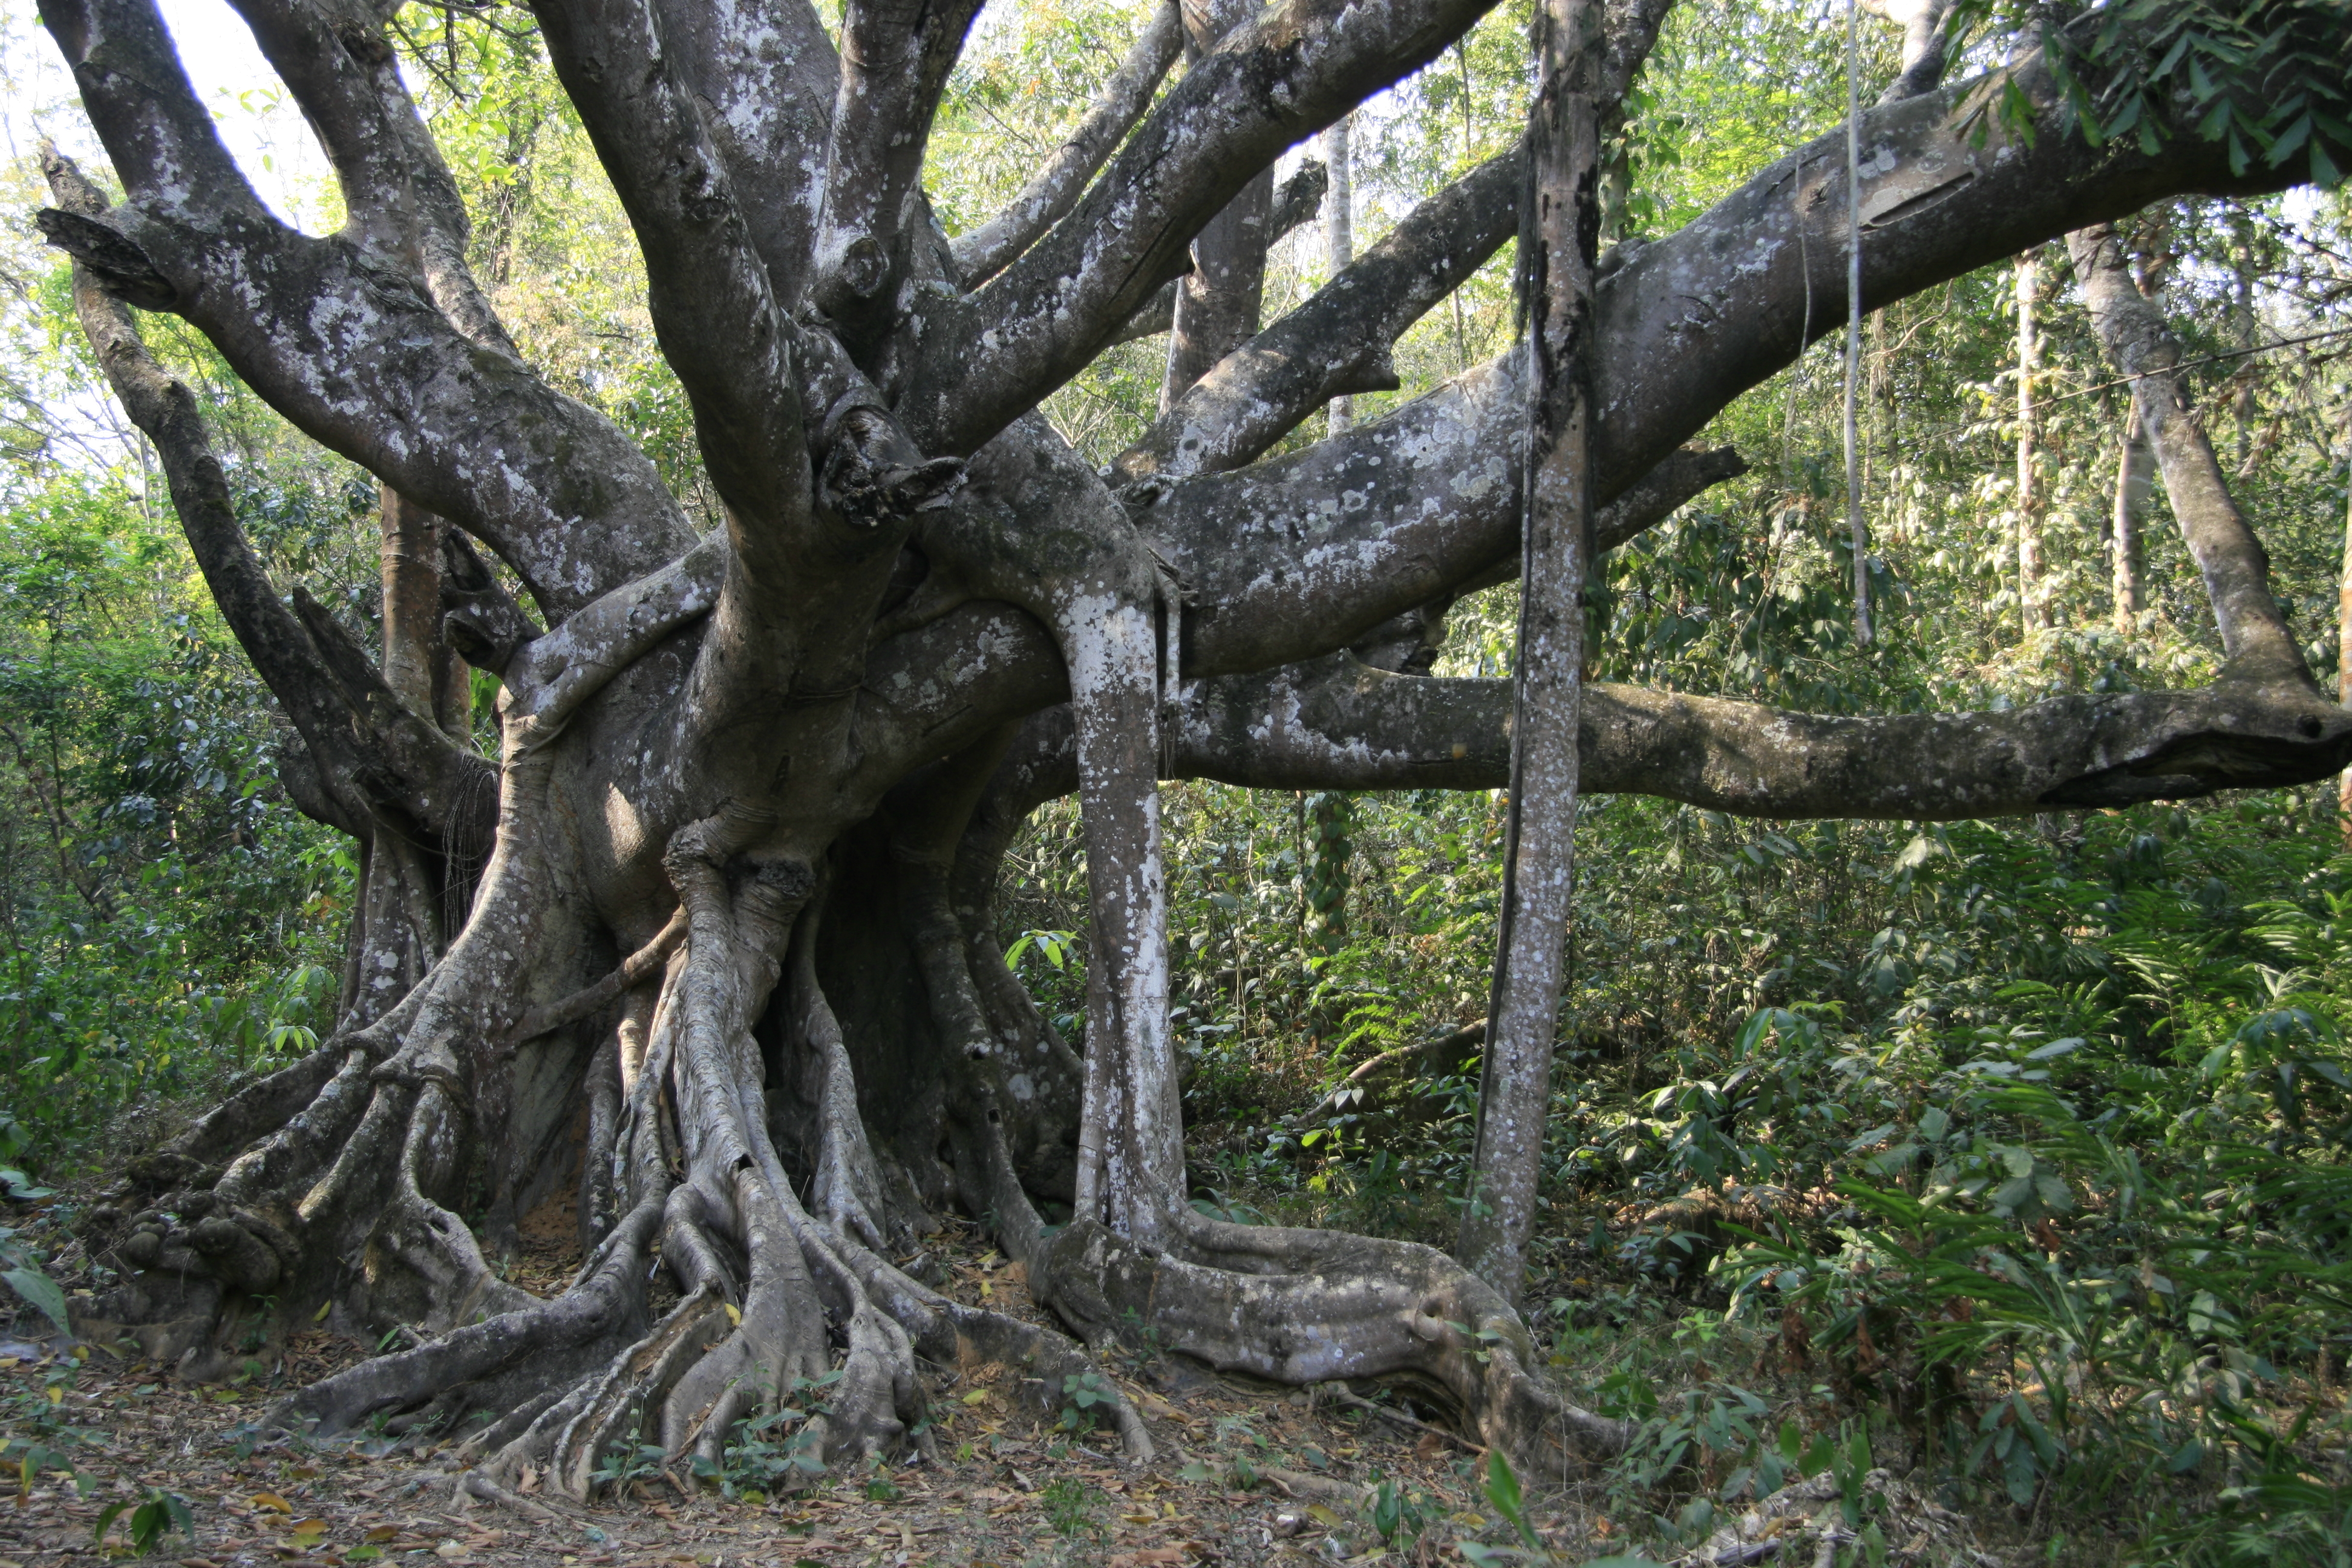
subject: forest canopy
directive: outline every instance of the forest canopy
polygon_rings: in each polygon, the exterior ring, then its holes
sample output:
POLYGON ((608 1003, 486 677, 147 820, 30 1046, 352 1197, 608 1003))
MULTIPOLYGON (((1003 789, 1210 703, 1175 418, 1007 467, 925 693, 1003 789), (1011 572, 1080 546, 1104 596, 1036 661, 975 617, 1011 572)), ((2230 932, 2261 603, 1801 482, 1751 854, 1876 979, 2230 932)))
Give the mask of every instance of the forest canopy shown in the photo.
MULTIPOLYGON (((1832 1475, 1863 1552, 1863 1478, 1894 1466, 2000 1541, 2083 1561, 2337 1562, 2352 1515, 2342 1369, 2352 1350, 2352 833, 2337 777, 2352 750, 2352 16, 2338 0, 1728 5, 1717 0, 1225 4, 541 0, 530 5, 54 0, 6 30, 10 136, 0 384, 0 1173, 36 1240, 1 1238, 28 1314, 205 1379, 234 1376, 247 1324, 319 1324, 374 1352, 270 1397, 271 1431, 445 1435, 478 1498, 614 1496, 621 1452, 768 1490, 931 1455, 957 1367, 1033 1365, 1048 1416, 1149 1459, 1154 1425, 1107 1370, 1154 1357, 1396 1400, 1535 1484, 1584 1488, 1562 1561, 1612 1516, 1658 1554, 1746 1551, 1737 1516, 1832 1475), (959 1292, 939 1258, 966 1234, 1021 1263, 1034 1315, 959 1292)), ((1440 1530, 1391 1488, 1381 1541, 1440 1530)))

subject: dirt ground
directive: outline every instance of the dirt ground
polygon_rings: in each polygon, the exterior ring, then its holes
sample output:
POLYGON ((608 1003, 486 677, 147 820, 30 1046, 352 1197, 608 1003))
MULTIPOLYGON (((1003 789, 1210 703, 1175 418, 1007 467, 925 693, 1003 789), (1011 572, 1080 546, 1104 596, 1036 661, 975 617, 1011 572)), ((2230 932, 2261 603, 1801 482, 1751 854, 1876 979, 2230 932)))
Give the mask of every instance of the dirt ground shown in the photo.
MULTIPOLYGON (((1245 1383, 1171 1356, 1104 1367, 1144 1416, 1158 1454, 1140 1466, 1119 1459, 1110 1433, 1067 1429, 1017 1409, 1003 1369, 934 1370, 932 1459, 918 1458, 866 1474, 835 1475, 786 1497, 733 1496, 686 1474, 641 1476, 585 1509, 526 1486, 530 1512, 460 1494, 448 1439, 366 1432, 324 1442, 259 1436, 257 1421, 285 1393, 362 1355, 369 1348, 313 1329, 256 1346, 237 1383, 198 1386, 103 1347, 0 1343, 0 1433, 49 1449, 35 1471, 8 1475, 0 1505, 0 1568, 129 1557, 134 1552, 137 1506, 163 1490, 184 1499, 191 1529, 151 1540, 148 1561, 208 1568, 306 1563, 437 1568, 438 1563, 510 1563, 585 1568, 731 1563, 1036 1568, 1075 1563, 1132 1568, 1306 1561, 1427 1565, 1462 1562, 1462 1540, 1499 1540, 1471 1446, 1324 1389, 1308 1393, 1245 1383), (1385 1479, 1396 1489, 1395 1528, 1385 1540, 1374 1528, 1368 1489, 1385 1479), (123 1505, 100 1541, 99 1520, 123 1505)), ((1034 1316, 1019 1270, 967 1231, 931 1239, 953 1295, 1034 1316)), ((1548 1532, 1576 1561, 1607 1549, 1605 1521, 1569 1525, 1563 1511, 1548 1532)))

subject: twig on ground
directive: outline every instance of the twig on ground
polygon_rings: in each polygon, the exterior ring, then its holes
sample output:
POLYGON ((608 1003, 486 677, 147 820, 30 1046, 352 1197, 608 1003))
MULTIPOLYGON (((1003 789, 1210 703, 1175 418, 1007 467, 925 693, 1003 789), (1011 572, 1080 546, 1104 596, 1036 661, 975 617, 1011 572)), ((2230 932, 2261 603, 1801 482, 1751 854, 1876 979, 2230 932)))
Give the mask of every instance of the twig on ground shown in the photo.
POLYGON ((1343 1384, 1335 1382, 1323 1384, 1324 1392, 1339 1403, 1370 1412, 1391 1422, 1440 1438, 1473 1454, 1483 1454, 1487 1451, 1486 1447, 1436 1426, 1358 1395, 1343 1384))

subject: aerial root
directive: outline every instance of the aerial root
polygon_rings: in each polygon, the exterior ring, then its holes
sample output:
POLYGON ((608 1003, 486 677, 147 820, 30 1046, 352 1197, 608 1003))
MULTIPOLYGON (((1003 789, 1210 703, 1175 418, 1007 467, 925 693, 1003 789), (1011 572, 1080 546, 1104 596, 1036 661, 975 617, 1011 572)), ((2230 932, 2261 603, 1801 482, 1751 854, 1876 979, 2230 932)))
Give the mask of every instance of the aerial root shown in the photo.
POLYGON ((598 1464, 612 1447, 625 1445, 633 1450, 644 1438, 646 1415, 659 1408, 686 1370, 725 1334, 729 1321, 721 1300, 708 1288, 696 1290, 676 1305, 647 1336, 619 1356, 604 1374, 579 1410, 555 1436, 547 1468, 564 1494, 585 1500, 594 1490, 598 1464))
POLYGON ((1179 1215, 1169 1225, 1189 1256, 1148 1255, 1091 1219, 1079 1221, 1051 1237, 1031 1270, 1032 1290, 1090 1342, 1145 1326, 1164 1344, 1215 1365, 1297 1385, 1360 1378, 1401 1380, 1431 1395, 1486 1446, 1502 1450, 1524 1474, 1558 1477, 1624 1450, 1633 1427, 1569 1405, 1535 1371, 1536 1352, 1518 1319, 1496 1293, 1444 1255, 1426 1247, 1333 1232, 1236 1226, 1179 1215))
POLYGON ((320 1436, 343 1431, 377 1413, 459 1394, 483 1379, 533 1360, 562 1360, 566 1352, 593 1345, 642 1316, 645 1273, 657 1205, 646 1204, 627 1216, 571 1289, 556 1298, 464 1325, 404 1352, 372 1359, 316 1383, 280 1406, 278 1420, 309 1419, 320 1436))
POLYGON ((478 1499, 522 1513, 543 1522, 561 1524, 570 1522, 565 1516, 542 1504, 511 1491, 478 1470, 467 1470, 457 1479, 454 1489, 456 1500, 478 1499))

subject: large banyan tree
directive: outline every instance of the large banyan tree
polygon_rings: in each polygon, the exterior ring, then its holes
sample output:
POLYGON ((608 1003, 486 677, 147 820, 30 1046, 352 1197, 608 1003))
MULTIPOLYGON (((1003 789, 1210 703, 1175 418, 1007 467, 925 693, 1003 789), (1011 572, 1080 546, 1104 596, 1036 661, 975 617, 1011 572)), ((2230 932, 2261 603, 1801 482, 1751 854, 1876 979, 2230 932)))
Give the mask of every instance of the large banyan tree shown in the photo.
POLYGON ((389 46, 383 0, 235 0, 331 161, 350 221, 315 237, 275 219, 228 156, 150 0, 42 0, 123 198, 53 153, 44 233, 76 260, 76 305, 116 394, 154 446, 209 589, 297 733, 282 772, 294 802, 358 840, 363 867, 337 1026, 316 1053, 227 1097, 89 1213, 92 1247, 121 1276, 82 1315, 165 1356, 205 1355, 226 1313, 334 1311, 394 1348, 297 1394, 286 1414, 331 1432, 387 1411, 463 1417, 486 1494, 528 1466, 578 1496, 615 1441, 712 1453, 738 1419, 821 1391, 801 1443, 811 1462, 857 1462, 919 1442, 928 1366, 1019 1362, 1049 1400, 1121 1334, 1281 1381, 1401 1378, 1533 1468, 1606 1448, 1619 1435, 1547 1384, 1513 1305, 1531 1221, 1576 791, 1639 792, 1763 817, 1958 818, 2112 805, 2318 779, 2352 754, 2352 720, 2317 690, 2171 368, 2180 356, 2101 225, 2173 195, 2272 191, 2352 159, 2326 117, 2282 130, 2293 92, 2341 96, 2344 8, 2310 0, 2055 10, 1990 75, 1940 86, 1951 18, 1915 5, 1902 76, 1855 124, 1776 162, 1678 234, 1596 257, 1595 168, 1671 0, 1547 0, 1534 37, 1535 112, 1521 145, 1432 196, 1288 315, 1258 321, 1266 245, 1302 198, 1271 180, 1276 158, 1460 38, 1493 0, 1184 0, 1150 19, 1097 106, 1001 216, 950 240, 920 188, 928 129, 980 0, 849 0, 834 35, 807 0, 531 0, 548 56, 635 227, 661 353, 684 389, 722 526, 699 538, 645 451, 533 371, 467 268, 468 216, 389 46), (2230 659, 2209 689, 2062 698, 2010 711, 1837 719, 1582 681, 1579 583, 1591 562, 1740 466, 1684 443, 1861 301, 1877 306, 2069 234, 2107 343, 2135 382, 2230 659), (1477 1158, 1458 1256, 1375 1237, 1221 1223, 1190 1205, 1169 1013, 1168 899, 1156 784, 1178 776, 1308 789, 1514 788, 1507 895, 1477 1158), (248 546, 194 396, 143 349, 132 308, 183 317, 289 423, 382 484, 383 648, 366 650, 297 584, 282 597, 248 546), (1091 918, 1084 1036, 1066 1042, 1023 992, 991 940, 993 881, 1024 818, 1073 791, 1082 810, 1091 918), (1394 384, 1391 344, 1517 234, 1526 330, 1519 348, 1372 422, 1265 457, 1335 397, 1394 384), (1060 439, 1037 405, 1116 342, 1170 332, 1160 417, 1099 470, 1060 439), (921 1281, 918 1238, 951 1208, 987 1225, 1073 1338, 949 1300, 921 1281), (1453 599, 1524 571, 1521 664, 1514 684, 1428 676, 1453 599), (551 1198, 573 1206, 586 1258, 566 1289, 533 1297, 491 1264, 551 1198), (499 761, 478 756, 453 697, 471 666, 499 679, 499 761), (2173 36, 2226 22, 2235 50, 2160 61, 2173 36))

